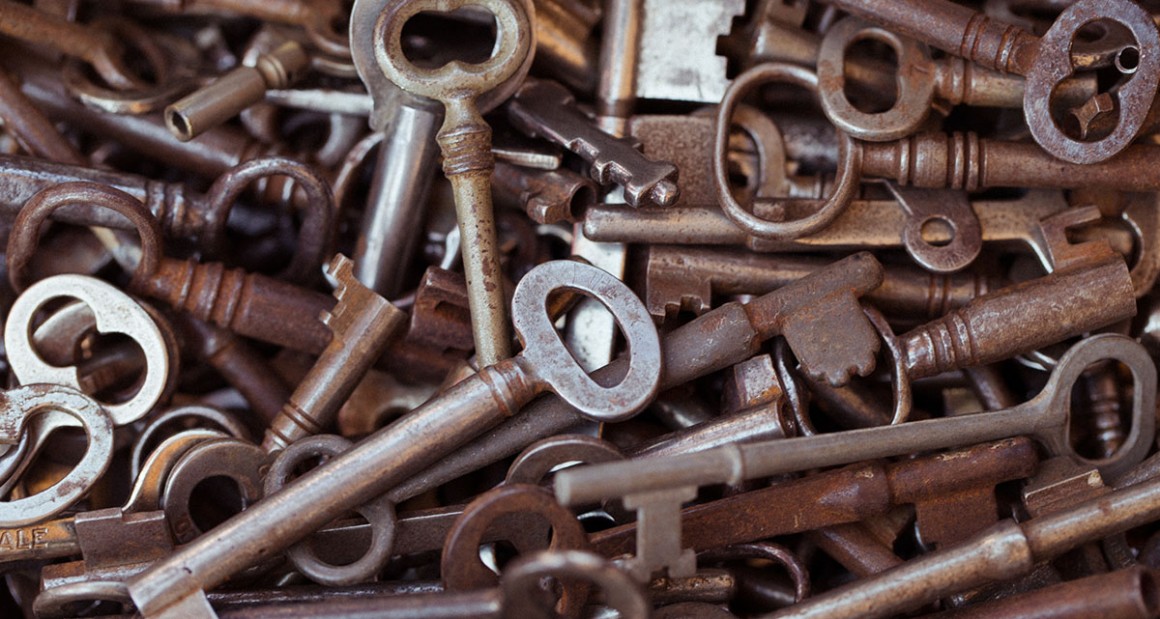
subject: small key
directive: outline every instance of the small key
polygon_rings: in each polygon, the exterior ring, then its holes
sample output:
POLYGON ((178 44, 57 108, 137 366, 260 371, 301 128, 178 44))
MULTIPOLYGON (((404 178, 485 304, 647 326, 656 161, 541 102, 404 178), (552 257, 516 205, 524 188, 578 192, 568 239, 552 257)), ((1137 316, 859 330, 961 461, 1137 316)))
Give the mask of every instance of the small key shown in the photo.
POLYGON ((642 154, 631 139, 617 138, 599 129, 575 107, 574 98, 565 88, 554 82, 538 80, 528 80, 507 105, 508 117, 517 129, 532 137, 543 137, 577 154, 591 165, 590 173, 593 179, 603 184, 616 183, 624 187, 626 200, 632 207, 649 203, 666 206, 675 202, 679 195, 677 183, 678 171, 671 163, 651 161, 642 154))
POLYGON ((337 300, 335 307, 322 315, 322 321, 333 333, 331 341, 269 427, 262 446, 268 451, 284 448, 303 437, 321 432, 332 421, 340 408, 366 373, 407 321, 407 314, 361 284, 354 278, 352 261, 338 253, 327 267, 327 273, 338 282, 334 295, 337 300))
MULTIPOLYGON (((940 498, 963 490, 964 480, 957 468, 969 469, 972 475, 968 483, 985 490, 990 498, 980 501, 981 506, 993 506, 995 485, 1008 480, 1028 478, 1035 470, 1039 461, 1034 444, 1028 439, 1018 438, 961 449, 947 454, 929 455, 894 463, 873 462, 820 473, 766 488, 762 488, 683 508, 680 513, 683 545, 701 551, 728 545, 805 532, 839 524, 859 522, 884 513, 896 505, 931 502, 937 509, 940 498), (776 510, 767 509, 771 505, 785 506, 776 510)), ((602 555, 615 556, 633 552, 637 526, 633 522, 591 534, 592 544, 602 555)), ((971 527, 969 521, 960 526, 971 527)))
MULTIPOLYGON (((676 245, 745 245, 750 251, 776 253, 906 248, 913 255, 921 255, 931 244, 952 241, 956 233, 935 235, 918 245, 908 245, 902 230, 922 224, 928 217, 909 217, 894 200, 854 200, 829 226, 815 234, 790 240, 772 240, 749 236, 718 209, 701 207, 628 210, 609 205, 594 205, 587 209, 584 225, 585 233, 596 241, 676 245)), ((1040 221, 1069 208, 1062 191, 1032 190, 1016 200, 972 200, 971 208, 978 220, 982 242, 996 245, 1021 245, 1032 251, 1047 270, 1051 268, 1048 259, 1049 249, 1037 230, 1040 221)), ((1158 254, 1155 244, 1148 242, 1155 230, 1160 203, 1145 200, 1132 202, 1120 216, 1130 230, 1142 230, 1140 237, 1109 222, 1073 230, 1079 239, 1105 238, 1118 253, 1127 256, 1141 248, 1144 256, 1131 268, 1137 296, 1145 295, 1156 279, 1158 254)))
POLYGON ((532 37, 530 18, 524 4, 517 0, 453 0, 449 2, 390 0, 375 22, 374 50, 379 69, 401 89, 413 95, 441 101, 446 109, 444 121, 437 137, 444 158, 443 169, 453 187, 478 361, 485 367, 510 357, 510 336, 489 179, 495 164, 491 149, 491 129, 480 114, 476 101, 506 83, 515 76, 525 74, 530 64, 532 37), (448 12, 466 6, 477 6, 491 12, 496 20, 496 42, 491 58, 482 63, 470 65, 455 60, 435 70, 417 68, 405 57, 402 47, 402 28, 410 18, 425 10, 448 12))
MULTIPOLYGON (((826 266, 830 261, 826 257, 779 254, 759 254, 735 249, 666 245, 651 245, 647 251, 643 292, 642 297, 651 314, 658 320, 672 321, 683 311, 699 316, 712 309, 720 299, 738 295, 762 295, 777 289, 826 266)), ((1004 285, 1000 278, 972 271, 949 274, 935 274, 919 268, 892 264, 885 269, 882 284, 864 297, 888 315, 932 319, 942 315, 1004 285)))
POLYGON ((1040 146, 1057 158, 1074 163, 1097 163, 1108 159, 1129 145, 1147 121, 1160 80, 1160 56, 1142 51, 1160 49, 1160 33, 1147 10, 1131 0, 1080 0, 1063 11, 1041 39, 1016 26, 996 21, 971 9, 946 0, 827 0, 830 5, 879 25, 995 70, 1023 75, 1027 78, 1023 102, 1024 113, 1032 135, 1040 146), (1071 55, 1073 40, 1081 28, 1096 20, 1107 20, 1129 31, 1140 59, 1129 80, 1114 90, 1119 106, 1119 121, 1109 135, 1093 141, 1081 141, 1065 133, 1052 116, 1050 101, 1057 86, 1075 72, 1071 55))
POLYGON ((228 521, 133 579, 129 589, 139 609, 147 616, 177 615, 205 604, 201 590, 212 588, 234 573, 285 548, 349 510, 380 495, 456 449, 461 444, 507 418, 540 393, 551 390, 588 416, 603 420, 625 419, 647 404, 656 393, 661 372, 660 340, 644 307, 625 285, 599 269, 567 260, 541 264, 523 277, 513 299, 516 332, 526 347, 520 355, 479 371, 434 399, 228 521), (548 297, 559 290, 576 290, 600 299, 616 318, 627 340, 632 359, 622 381, 611 388, 601 387, 581 369, 561 342, 545 310, 548 297))
POLYGON ((1114 477, 1138 463, 1148 451, 1155 427, 1156 368, 1144 349, 1128 337, 1102 333, 1080 341, 1063 356, 1044 389, 1032 400, 1008 410, 910 422, 897 425, 726 447, 688 455, 593 465, 559 472, 554 482, 558 500, 567 505, 587 504, 607 498, 666 489, 724 483, 734 484, 761 477, 1025 435, 1038 439, 1053 455, 1068 456, 1097 467, 1106 476, 1114 477), (1071 387, 1088 365, 1104 359, 1115 359, 1130 367, 1134 381, 1131 433, 1116 456, 1092 462, 1074 453, 1069 437, 1071 387))

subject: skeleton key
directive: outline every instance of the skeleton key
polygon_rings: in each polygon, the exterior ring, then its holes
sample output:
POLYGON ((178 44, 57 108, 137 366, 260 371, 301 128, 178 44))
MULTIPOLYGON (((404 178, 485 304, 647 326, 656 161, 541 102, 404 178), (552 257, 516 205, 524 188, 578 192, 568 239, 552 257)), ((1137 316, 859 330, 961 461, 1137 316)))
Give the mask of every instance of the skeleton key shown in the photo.
POLYGON ((124 60, 125 51, 114 33, 89 25, 81 25, 11 0, 4 0, 0 5, 0 33, 32 44, 50 44, 66 55, 82 59, 92 66, 103 79, 118 89, 135 89, 144 87, 143 82, 129 69, 124 60))
MULTIPOLYGON (((756 354, 764 341, 782 333, 791 338, 797 358, 820 377, 840 381, 851 372, 852 358, 863 362, 855 371, 870 372, 879 341, 855 300, 878 286, 882 278, 882 267, 870 254, 862 253, 842 260, 786 286, 745 304, 728 303, 665 335, 663 349, 665 356, 660 389, 666 390, 746 360, 756 354), (812 333, 824 333, 834 324, 847 336, 840 341, 813 338, 812 333), (699 351, 690 356, 687 351, 699 351)), ((517 454, 533 441, 567 430, 584 420, 558 398, 544 398, 528 407, 526 411, 391 490, 390 495, 397 503, 503 458, 517 454)), ((623 374, 626 361, 622 357, 593 373, 599 381, 610 381, 623 374)))
MULTIPOLYGON (((673 321, 682 310, 698 316, 712 309, 720 299, 736 295, 765 294, 825 267, 830 262, 826 257, 779 254, 763 255, 741 250, 689 246, 651 245, 647 250, 644 285, 641 296, 652 315, 660 321, 673 321)), ((888 315, 932 319, 939 317, 1004 284, 1000 278, 972 271, 949 274, 936 274, 914 267, 891 265, 885 269, 882 284, 864 297, 888 315)))
POLYGON ((339 283, 333 292, 338 304, 322 316, 322 321, 333 333, 332 340, 267 430, 263 446, 267 451, 282 449, 300 438, 318 433, 331 422, 344 402, 350 397, 358 383, 407 321, 407 314, 361 284, 354 278, 352 261, 338 253, 328 266, 326 272, 339 283))
MULTIPOLYGON (((982 491, 979 498, 980 512, 998 513, 994 503, 994 487, 1004 481, 1027 478, 1035 472, 1039 462, 1035 446, 1028 438, 1017 438, 973 446, 943 454, 926 455, 894 463, 872 462, 841 468, 683 508, 679 515, 684 538, 676 541, 698 552, 733 544, 749 542, 867 520, 899 505, 915 503, 921 516, 924 504, 933 504, 933 511, 955 503, 945 499, 965 488, 982 491), (776 510, 769 509, 770 505, 785 506, 776 510)), ((593 547, 602 554, 613 557, 633 552, 638 528, 633 522, 591 534, 593 547)), ((972 521, 959 522, 960 527, 971 528, 972 521)))
POLYGON ((1160 34, 1149 13, 1132 0, 1080 0, 1063 11, 1043 37, 1039 38, 1018 27, 995 21, 980 13, 946 0, 828 0, 829 4, 866 20, 995 70, 1025 75, 1027 80, 1023 101, 1024 114, 1035 141, 1055 157, 1074 163, 1094 163, 1106 160, 1127 147, 1145 124, 1160 80, 1160 34), (1108 136, 1082 142, 1066 134, 1052 117, 1050 101, 1057 85, 1075 72, 1070 50, 1076 34, 1083 26, 1098 20, 1110 21, 1128 30, 1134 40, 1138 58, 1127 82, 1116 88, 1119 112, 1118 123, 1108 136))
POLYGON ((627 418, 648 403, 656 393, 661 370, 660 340, 644 307, 625 285, 601 270, 567 260, 541 264, 526 275, 517 286, 513 302, 516 332, 527 346, 521 354, 494 366, 486 367, 419 408, 223 524, 134 579, 129 588, 138 607, 147 617, 195 613, 207 616, 208 607, 200 590, 214 587, 235 572, 280 551, 345 512, 380 495, 454 450, 457 446, 509 416, 541 392, 551 390, 586 414, 603 421, 627 418), (601 387, 582 371, 560 341, 544 309, 548 296, 561 289, 575 290, 599 298, 614 315, 629 342, 631 361, 622 381, 612 388, 601 387), (281 523, 272 529, 269 522, 281 523))
MULTIPOLYGON (((846 17, 829 28, 817 51, 816 69, 820 82, 835 85, 819 92, 823 111, 836 127, 859 139, 877 141, 898 139, 914 133, 927 118, 932 107, 941 103, 1018 108, 1023 104, 1024 79, 982 69, 959 58, 949 57, 933 60, 925 45, 854 17, 846 17), (844 88, 848 74, 851 81, 881 82, 888 74, 870 77, 864 74, 877 68, 863 67, 865 60, 857 57, 847 58, 847 51, 854 42, 872 40, 884 43, 894 50, 899 68, 897 75, 898 100, 886 111, 862 112, 849 101, 844 88)), ((1063 82, 1054 96, 1081 103, 1096 96, 1096 81, 1092 75, 1063 82)), ((877 84, 893 89, 895 83, 877 84)))
POLYGON ((677 183, 678 170, 671 163, 651 161, 637 150, 635 142, 626 138, 617 138, 599 129, 575 107, 574 97, 562 86, 552 81, 528 80, 507 105, 508 117, 517 129, 532 137, 542 137, 562 146, 577 154, 590 164, 592 178, 601 184, 616 183, 624 187, 626 200, 632 207, 649 203, 666 206, 675 202, 679 195, 677 183))
POLYGON ((444 122, 437 137, 444 158, 443 170, 453 186, 477 355, 481 365, 491 365, 510 356, 510 337, 491 197, 490 178, 495 163, 491 151, 491 130, 477 108, 476 100, 516 75, 525 74, 529 66, 533 39, 528 6, 518 0, 453 0, 449 2, 390 0, 375 23, 373 48, 379 69, 393 82, 408 93, 442 102, 446 108, 444 122), (407 20, 424 10, 449 11, 468 6, 477 6, 491 12, 497 23, 496 42, 491 59, 479 64, 470 64, 454 61, 434 70, 418 68, 405 58, 402 47, 402 30, 407 20))
POLYGON ((1007 410, 911 422, 890 426, 724 447, 693 454, 580 467, 559 472, 554 483, 558 500, 567 505, 587 504, 605 498, 677 488, 741 481, 792 472, 1025 435, 1038 439, 1053 455, 1067 456, 1100 469, 1105 476, 1115 477, 1138 463, 1149 448, 1155 426, 1156 368, 1144 349, 1128 337, 1102 333, 1079 341, 1063 357, 1040 394, 1026 403, 1007 410), (1134 379, 1132 429, 1121 449, 1112 457, 1092 462, 1074 453, 1069 436, 1071 387, 1088 365, 1104 359, 1116 359, 1129 367, 1134 379))

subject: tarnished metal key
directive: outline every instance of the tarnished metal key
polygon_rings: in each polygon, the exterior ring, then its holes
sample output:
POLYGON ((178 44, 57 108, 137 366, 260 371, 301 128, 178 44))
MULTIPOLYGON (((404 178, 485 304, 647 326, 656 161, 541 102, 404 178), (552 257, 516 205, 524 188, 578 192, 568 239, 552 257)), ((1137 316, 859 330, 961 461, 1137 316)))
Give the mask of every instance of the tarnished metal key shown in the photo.
POLYGON ((1100 539, 1160 519, 1160 479, 1154 479, 1086 501, 1067 510, 1021 523, 1006 520, 952 547, 917 558, 883 573, 833 590, 796 606, 763 616, 767 619, 867 619, 899 615, 942 597, 993 581, 1010 580, 1029 573, 1036 564, 1053 559, 1084 542, 1100 539))
POLYGON ((287 547, 343 513, 378 496, 518 410, 538 394, 550 390, 591 417, 604 420, 625 419, 647 404, 656 393, 661 371, 660 341, 644 307, 624 284, 599 269, 567 260, 546 263, 529 272, 520 282, 513 301, 516 330, 526 348, 519 356, 482 369, 431 401, 211 531, 137 577, 129 585, 134 601, 145 616, 210 616, 202 590, 218 585, 232 574, 287 547), (608 389, 599 385, 582 370, 561 343, 545 310, 547 298, 558 290, 576 290, 600 299, 616 318, 627 338, 632 357, 622 382, 608 389))
POLYGON ((563 86, 550 81, 529 80, 515 95, 507 107, 508 117, 523 132, 534 137, 542 137, 571 150, 590 163, 592 177, 599 182, 606 184, 614 182, 624 187, 626 201, 633 206, 651 203, 666 206, 675 202, 680 193, 677 184, 678 170, 671 163, 651 161, 638 151, 632 139, 618 138, 601 130, 576 108, 574 98, 563 86))
POLYGON ((327 271, 338 282, 334 294, 338 303, 321 318, 333 334, 331 342, 270 425, 262 447, 268 450, 282 449, 300 438, 317 433, 329 424, 367 371, 406 322, 408 315, 355 280, 350 259, 338 253, 328 266, 327 271))
POLYGON ((128 68, 128 63, 124 57, 125 50, 118 38, 111 32, 91 26, 82 25, 12 0, 4 0, 0 5, 0 33, 31 43, 55 45, 62 53, 85 60, 112 86, 123 89, 142 87, 143 82, 128 68))
MULTIPOLYGON (((882 282, 882 267, 871 255, 863 253, 842 260, 746 304, 734 303, 726 304, 665 335, 662 349, 665 356, 660 389, 666 390, 746 360, 756 354, 766 340, 782 334, 793 343, 797 357, 821 379, 840 382, 848 378, 853 358, 862 358, 858 372, 869 372, 878 343, 876 335, 855 301, 882 282), (830 325, 840 325, 847 338, 839 345, 827 338, 813 338, 813 334, 828 330, 830 325)), ((390 494, 396 501, 409 498, 505 457, 516 455, 532 442, 575 426, 584 418, 560 398, 545 397, 530 405, 525 411, 394 488, 390 494)), ((593 373, 598 381, 612 381, 622 374, 627 363, 622 357, 593 373)))
POLYGON ((724 447, 687 455, 595 465, 559 472, 554 483, 558 499, 566 505, 586 504, 604 498, 649 492, 661 489, 728 483, 785 473, 1025 435, 1034 437, 1056 455, 1067 455, 1100 468, 1102 473, 1113 478, 1139 462, 1148 450, 1155 427, 1156 368, 1144 348, 1125 336, 1101 334, 1080 341, 1063 357, 1040 394, 1028 402, 1008 410, 902 423, 898 425, 724 447), (1075 454, 1069 435, 1071 388, 1087 366, 1104 359, 1115 359, 1127 365, 1134 377, 1132 429, 1122 448, 1113 457, 1093 462, 1075 454))
POLYGON ((408 93, 442 102, 445 107, 445 119, 437 137, 443 156, 443 171, 453 185, 477 356, 482 366, 493 364, 510 356, 510 335, 489 180, 495 163, 491 150, 491 129, 478 111, 476 101, 515 75, 527 71, 534 42, 528 9, 521 0, 453 0, 449 2, 391 0, 375 23, 374 49, 378 65, 391 81, 408 93), (495 47, 489 60, 476 65, 453 61, 437 69, 421 69, 404 56, 402 37, 404 24, 412 17, 425 10, 448 12, 466 6, 477 6, 493 13, 497 26, 495 47))
POLYGON ((1153 52, 1160 44, 1160 32, 1146 9, 1129 0, 1080 0, 1063 11, 1041 39, 1022 28, 994 20, 981 13, 946 0, 828 0, 829 4, 869 21, 995 70, 1025 75, 1027 79, 1023 107, 1029 129, 1038 144, 1057 158, 1074 163, 1096 163, 1108 159, 1128 146, 1144 126, 1152 106, 1160 76, 1160 60, 1153 52), (1130 32, 1138 62, 1131 67, 1129 79, 1113 91, 1120 111, 1114 130, 1099 139, 1083 140, 1065 133, 1053 117, 1049 103, 1058 84, 1076 72, 1071 55, 1072 42, 1081 28, 1096 20, 1106 20, 1130 32))

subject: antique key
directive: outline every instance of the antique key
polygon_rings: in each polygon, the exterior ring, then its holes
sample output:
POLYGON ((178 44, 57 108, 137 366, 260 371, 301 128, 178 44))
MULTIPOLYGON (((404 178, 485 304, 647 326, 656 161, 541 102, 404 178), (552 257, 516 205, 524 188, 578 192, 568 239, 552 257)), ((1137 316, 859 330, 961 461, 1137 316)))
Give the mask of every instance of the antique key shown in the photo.
POLYGON ((337 516, 380 495, 516 411, 541 392, 551 390, 589 416, 604 420, 624 419, 646 405, 656 393, 661 372, 660 342, 644 307, 625 285, 601 270, 571 261, 548 262, 527 273, 518 286, 513 301, 516 331, 526 346, 520 355, 480 371, 409 414, 223 524, 133 579, 129 586, 134 600, 145 616, 208 616, 209 609, 201 590, 211 588, 234 573, 292 544, 337 516), (601 300, 616 318, 629 342, 631 361, 622 381, 611 388, 602 387, 584 373, 561 342, 544 310, 549 295, 560 289, 578 290, 601 300))
POLYGON ((7 0, 0 2, 0 30, 3 34, 34 43, 46 43, 57 46, 63 53, 85 60, 112 86, 122 89, 139 88, 143 83, 128 67, 120 41, 113 33, 91 26, 81 25, 15 1, 7 0))
POLYGON ((1067 510, 1020 523, 1008 519, 952 547, 929 554, 875 576, 831 591, 796 606, 765 616, 769 619, 798 619, 873 618, 895 616, 944 596, 995 580, 1009 580, 1027 573, 1038 563, 1052 559, 1084 542, 1098 539, 1153 521, 1160 516, 1160 503, 1157 499, 1160 481, 1154 478, 1086 501, 1067 510))
POLYGON ((576 153, 591 164, 591 177, 602 184, 614 182, 624 186, 626 200, 632 207, 649 203, 665 206, 672 204, 679 195, 676 167, 669 163, 651 161, 637 150, 630 139, 614 137, 595 126, 576 108, 574 98, 564 87, 553 82, 533 80, 521 87, 507 107, 508 116, 521 131, 533 137, 543 137, 576 153))
POLYGON ((1021 28, 993 20, 980 13, 946 0, 828 0, 829 4, 877 24, 998 71, 1025 75, 1027 79, 1023 107, 1028 126, 1037 143, 1057 158, 1074 163, 1095 163, 1106 160, 1128 146, 1144 126, 1152 106, 1160 76, 1160 57, 1154 53, 1160 46, 1160 33, 1148 12, 1131 0, 1080 0, 1064 10, 1041 39, 1021 28), (1110 21, 1128 30, 1133 38, 1136 60, 1130 68, 1130 79, 1115 91, 1120 113, 1117 125, 1107 136, 1093 140, 1078 140, 1064 133, 1052 116, 1049 102, 1056 86, 1074 73, 1071 51, 1073 38, 1082 27, 1096 20, 1110 21))
MULTIPOLYGON (((834 24, 826 33, 817 51, 817 71, 820 82, 832 85, 819 93, 823 111, 835 126, 859 139, 877 141, 897 139, 915 132, 927 118, 931 109, 941 101, 956 105, 960 103, 977 106, 1021 107, 1024 99, 1024 80, 1018 77, 990 71, 956 57, 945 57, 935 61, 926 46, 898 34, 873 25, 855 17, 847 17, 834 24), (845 80, 864 81, 883 81, 889 74, 870 77, 864 74, 872 69, 859 65, 860 57, 845 58, 850 46, 856 42, 868 39, 883 42, 891 47, 897 55, 899 68, 896 78, 899 98, 888 110, 873 113, 860 110, 848 99, 844 87, 845 80)), ((1055 96, 1080 103, 1096 96, 1096 79, 1089 75, 1061 83, 1055 96)), ((888 83, 877 86, 894 87, 888 83)))
POLYGON ((388 3, 375 23, 374 50, 379 69, 406 93, 441 101, 446 108, 444 122, 437 137, 444 159, 442 169, 453 185, 477 356, 482 365, 489 365, 510 357, 510 337, 491 197, 490 178, 495 163, 491 152, 491 130, 476 108, 476 100, 514 75, 525 72, 534 42, 528 7, 519 0, 455 0, 448 2, 394 0, 388 3), (466 6, 476 6, 492 12, 497 23, 496 44, 490 59, 477 65, 453 61, 437 69, 421 69, 407 60, 402 47, 402 30, 408 20, 423 10, 449 11, 466 6))
POLYGON ((1098 467, 1103 474, 1113 478, 1137 464, 1148 450, 1155 426, 1154 415, 1156 368, 1142 347, 1123 335, 1101 334, 1087 338, 1074 345, 1059 362, 1048 383, 1036 398, 1009 410, 911 422, 898 425, 742 445, 733 445, 688 455, 593 465, 560 472, 555 479, 556 496, 567 505, 583 504, 606 498, 663 489, 736 482, 790 472, 974 443, 1027 434, 1042 442, 1052 454, 1069 456, 1098 467), (1110 458, 1092 462, 1074 453, 1069 436, 1071 387, 1087 366, 1103 359, 1116 359, 1129 367, 1136 382, 1133 398, 1132 429, 1120 450, 1110 458))
POLYGON ((327 271, 338 283, 335 292, 337 304, 321 318, 333 334, 331 342, 270 425, 263 446, 268 451, 284 448, 302 437, 318 433, 331 421, 370 367, 378 358, 390 340, 403 327, 407 317, 405 313, 355 280, 352 271, 352 261, 338 253, 328 266, 327 271))

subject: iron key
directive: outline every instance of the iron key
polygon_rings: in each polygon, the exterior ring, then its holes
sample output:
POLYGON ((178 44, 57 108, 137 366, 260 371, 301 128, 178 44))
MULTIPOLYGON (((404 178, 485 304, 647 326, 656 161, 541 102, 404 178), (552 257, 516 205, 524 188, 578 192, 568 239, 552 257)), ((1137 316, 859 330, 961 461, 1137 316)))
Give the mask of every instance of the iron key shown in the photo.
POLYGON ((555 261, 538 266, 522 278, 513 298, 516 331, 526 346, 522 354, 480 371, 433 400, 229 520, 130 581, 130 593, 145 616, 208 616, 209 608, 201 591, 219 584, 235 572, 280 551, 345 512, 367 502, 435 462, 467 440, 508 417, 541 392, 550 390, 591 417, 615 421, 631 415, 648 403, 656 393, 661 372, 660 340, 643 305, 624 284, 599 269, 569 261, 555 261), (611 388, 602 387, 582 371, 563 345, 544 310, 548 296, 562 289, 576 290, 600 299, 617 319, 629 342, 632 357, 623 381, 611 388))
POLYGON ((527 68, 533 39, 528 8, 519 0, 453 0, 446 2, 393 0, 386 5, 375 26, 374 47, 378 65, 391 81, 410 94, 443 102, 446 116, 437 137, 444 158, 443 171, 453 185, 477 356, 481 365, 490 365, 510 357, 510 337, 489 180, 495 163, 491 150, 491 129, 478 110, 476 100, 527 68), (403 51, 402 32, 407 20, 424 10, 449 11, 468 6, 484 8, 495 16, 497 27, 496 44, 490 59, 477 65, 453 61, 437 69, 420 69, 407 60, 403 51))

